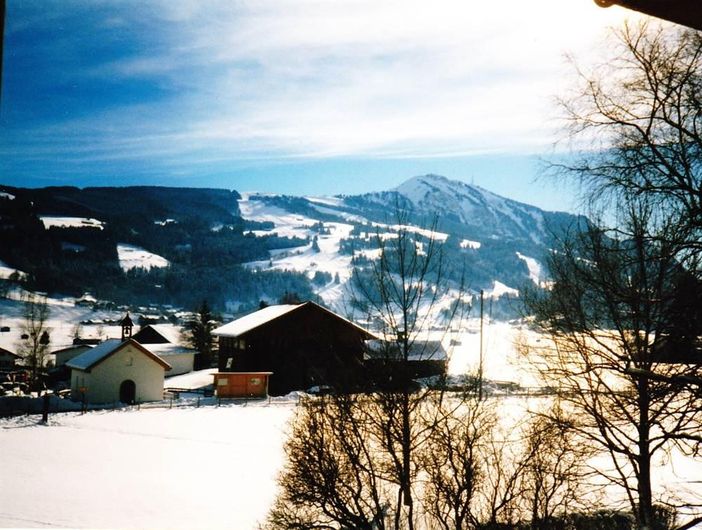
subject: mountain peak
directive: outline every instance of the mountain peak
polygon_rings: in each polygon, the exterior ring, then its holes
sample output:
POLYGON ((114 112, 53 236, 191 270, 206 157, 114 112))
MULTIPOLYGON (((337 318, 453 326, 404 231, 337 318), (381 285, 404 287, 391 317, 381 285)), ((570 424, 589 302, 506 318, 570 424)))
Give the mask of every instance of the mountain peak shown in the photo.
POLYGON ((435 174, 427 174, 411 178, 399 185, 394 191, 404 196, 417 206, 424 204, 427 205, 431 202, 435 203, 447 200, 454 200, 459 196, 463 198, 470 198, 472 202, 483 202, 485 194, 496 197, 497 196, 479 187, 461 181, 448 179, 447 177, 435 174))

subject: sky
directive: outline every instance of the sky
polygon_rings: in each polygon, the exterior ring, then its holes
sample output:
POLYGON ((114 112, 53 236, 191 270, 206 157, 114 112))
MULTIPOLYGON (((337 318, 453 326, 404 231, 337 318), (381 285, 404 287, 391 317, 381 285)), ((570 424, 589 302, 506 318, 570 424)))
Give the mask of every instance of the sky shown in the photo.
POLYGON ((0 104, 0 184, 37 187, 51 185, 152 185, 218 187, 296 194, 352 194, 389 189, 416 175, 433 173, 482 186, 497 193, 551 210, 575 209, 572 190, 539 177, 544 161, 559 155, 557 141, 564 136, 555 99, 572 87, 574 67, 565 60, 566 53, 586 65, 606 55, 605 34, 633 14, 618 7, 598 8, 592 0, 415 1, 404 0, 7 0, 2 97, 0 104))

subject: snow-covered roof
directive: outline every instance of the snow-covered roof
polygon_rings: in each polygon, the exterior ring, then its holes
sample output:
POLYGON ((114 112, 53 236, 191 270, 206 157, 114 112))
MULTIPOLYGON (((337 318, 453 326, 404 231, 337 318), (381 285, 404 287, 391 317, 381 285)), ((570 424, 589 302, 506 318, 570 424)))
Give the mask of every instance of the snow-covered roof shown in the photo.
POLYGON ((296 309, 303 304, 284 304, 269 306, 264 308, 219 327, 213 330, 212 334, 216 336, 231 337, 237 337, 251 330, 271 321, 296 309))
POLYGON ((149 344, 148 347, 149 350, 160 357, 177 355, 186 354, 196 354, 200 353, 196 350, 182 346, 177 344, 167 343, 162 343, 160 344, 149 344))
POLYGON ((173 376, 168 378, 166 386, 173 388, 196 389, 207 387, 211 387, 213 384, 213 374, 217 373, 218 369, 216 368, 209 368, 211 369, 206 369, 173 376))
POLYGON ((70 368, 87 371, 128 345, 131 345, 163 366, 166 370, 170 370, 171 366, 165 361, 134 340, 130 339, 124 342, 118 339, 108 339, 100 344, 70 360, 66 365, 70 368))
MULTIPOLYGON (((447 353, 440 340, 414 340, 408 344, 408 361, 443 361, 447 360, 447 353)), ((397 343, 380 340, 368 340, 366 343, 367 349, 366 358, 377 359, 382 359, 387 358, 395 360, 401 360, 402 356, 400 348, 397 343)))
POLYGON ((87 344, 74 344, 67 347, 62 348, 51 352, 53 354, 57 354, 66 352, 70 352, 74 350, 81 349, 90 349, 94 346, 93 345, 87 344))
MULTIPOLYGON (((164 341, 173 344, 180 344, 181 340, 181 332, 178 327, 168 324, 150 324, 140 329, 135 335, 135 337, 141 334, 145 330, 149 328, 162 337, 164 341)), ((149 349, 153 343, 144 342, 138 338, 137 340, 142 344, 149 344, 149 349)), ((148 340, 145 337, 144 340, 148 340)))
POLYGON ((159 325, 152 325, 151 327, 153 328, 171 344, 179 344, 181 341, 181 333, 180 329, 174 326, 166 324, 161 324, 159 325))
POLYGON ((4 348, 0 347, 0 354, 2 354, 12 356, 16 358, 20 358, 21 356, 11 351, 4 348))
POLYGON ((367 338, 374 337, 369 331, 341 316, 311 301, 295 305, 281 305, 269 306, 224 325, 217 328, 212 332, 214 336, 229 337, 238 337, 260 326, 303 307, 313 307, 320 311, 328 314, 337 319, 342 321, 355 328, 367 338))

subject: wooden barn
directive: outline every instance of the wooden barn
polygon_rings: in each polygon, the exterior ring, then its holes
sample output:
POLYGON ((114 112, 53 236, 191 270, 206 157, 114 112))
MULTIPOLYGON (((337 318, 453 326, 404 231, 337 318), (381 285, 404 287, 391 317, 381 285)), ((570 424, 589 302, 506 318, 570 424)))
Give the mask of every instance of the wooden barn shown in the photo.
POLYGON ((382 340, 370 340, 366 342, 365 362, 369 375, 378 386, 384 386, 393 381, 398 382, 403 380, 407 383, 412 380, 446 374, 447 368, 448 355, 440 340, 430 340, 414 339, 408 344, 407 359, 406 364, 401 346, 397 342, 382 340))
POLYGON ((305 390, 314 386, 328 385, 341 389, 353 389, 362 384, 364 377, 363 359, 364 351, 364 341, 375 338, 370 332, 314 302, 306 302, 301 304, 269 306, 215 329, 212 333, 219 338, 219 372, 273 372, 269 384, 269 394, 282 395, 294 390, 305 390))

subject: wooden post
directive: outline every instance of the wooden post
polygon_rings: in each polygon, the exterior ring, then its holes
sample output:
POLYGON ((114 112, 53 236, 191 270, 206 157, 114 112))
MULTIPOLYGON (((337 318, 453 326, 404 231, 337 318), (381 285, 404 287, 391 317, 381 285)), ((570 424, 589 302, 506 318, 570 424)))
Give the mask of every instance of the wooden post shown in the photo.
POLYGON ((478 398, 480 402, 483 398, 483 337, 484 305, 484 292, 481 288, 480 295, 480 339, 479 362, 478 385, 478 398))
POLYGON ((43 423, 48 423, 48 419, 50 403, 50 395, 46 391, 43 396, 42 420, 43 423))

